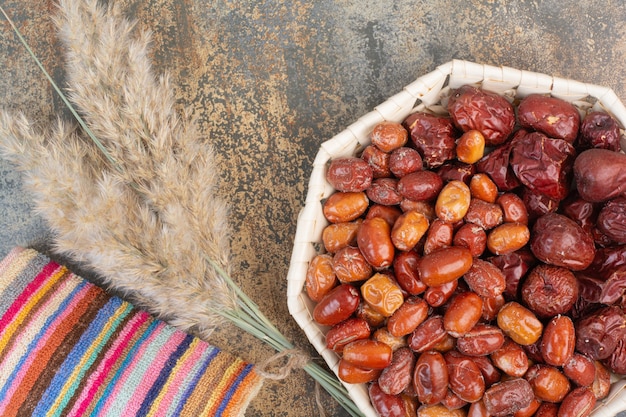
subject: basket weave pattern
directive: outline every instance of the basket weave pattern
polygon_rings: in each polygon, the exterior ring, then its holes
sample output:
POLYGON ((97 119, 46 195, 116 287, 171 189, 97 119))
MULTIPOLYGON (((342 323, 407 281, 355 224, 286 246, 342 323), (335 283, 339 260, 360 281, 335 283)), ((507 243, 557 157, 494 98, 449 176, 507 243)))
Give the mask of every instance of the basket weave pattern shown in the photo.
MULTIPOLYGON (((443 105, 450 90, 465 84, 472 84, 503 95, 509 99, 522 98, 532 93, 546 94, 571 102, 582 110, 593 109, 607 112, 617 119, 622 128, 626 127, 626 109, 613 91, 609 88, 512 68, 483 65, 465 61, 454 60, 438 67, 433 71, 421 77, 359 119, 343 131, 322 144, 315 159, 309 183, 305 205, 299 215, 288 277, 288 305, 290 313, 331 369, 337 374, 339 358, 335 352, 326 348, 324 335, 328 329, 315 323, 312 317, 314 305, 304 291, 305 278, 309 262, 322 250, 322 230, 329 224, 322 213, 322 202, 335 191, 325 178, 327 163, 332 159, 348 156, 355 156, 370 143, 369 134, 376 124, 384 120, 400 122, 413 112, 425 109, 440 113, 445 111, 443 105)), ((626 381, 615 378, 609 397, 595 407, 593 417, 611 417, 626 409, 626 381)), ((371 405, 365 384, 344 384, 355 402, 366 416, 377 417, 378 415, 371 405)))

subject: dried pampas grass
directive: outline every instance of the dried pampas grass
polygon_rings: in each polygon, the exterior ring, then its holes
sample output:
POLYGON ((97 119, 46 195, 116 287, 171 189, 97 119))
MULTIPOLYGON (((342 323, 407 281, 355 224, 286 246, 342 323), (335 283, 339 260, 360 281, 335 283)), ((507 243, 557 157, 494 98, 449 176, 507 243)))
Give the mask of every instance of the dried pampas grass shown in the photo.
MULTIPOLYGON (((354 416, 362 415, 336 377, 294 350, 294 346, 277 330, 230 278, 228 210, 226 205, 216 194, 218 169, 212 147, 197 131, 189 113, 176 111, 175 98, 167 76, 155 77, 149 57, 150 33, 135 30, 134 24, 124 19, 115 4, 100 8, 96 0, 60 0, 56 22, 61 40, 66 48, 69 106, 80 125, 80 129, 60 120, 53 129, 40 133, 23 115, 0 112, 0 153, 24 173, 25 184, 33 194, 36 206, 54 233, 54 252, 96 273, 112 288, 125 293, 155 314, 181 329, 195 332, 206 339, 227 320, 291 358, 287 366, 301 366, 354 416)), ((15 27, 14 29, 31 54, 36 58, 15 27)), ((37 61, 44 73, 58 89, 41 64, 37 61)))

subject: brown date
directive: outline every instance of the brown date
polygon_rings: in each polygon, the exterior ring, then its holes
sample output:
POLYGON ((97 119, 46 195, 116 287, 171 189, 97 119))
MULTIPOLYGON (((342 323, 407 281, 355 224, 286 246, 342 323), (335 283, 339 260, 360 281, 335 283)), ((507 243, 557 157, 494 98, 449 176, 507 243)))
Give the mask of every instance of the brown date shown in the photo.
POLYGON ((484 137, 486 146, 495 146, 503 143, 513 131, 515 120, 515 113, 512 105, 501 95, 471 86, 465 85, 453 91, 447 106, 448 111, 457 127, 463 131, 476 130, 480 131, 484 137))
POLYGON ((348 246, 337 251, 333 257, 333 270, 340 282, 345 283, 363 281, 367 279, 372 275, 373 269, 361 252, 358 247, 348 246))
POLYGON ((529 382, 522 378, 515 378, 495 384, 486 390, 483 399, 488 415, 496 417, 503 417, 514 413, 530 405, 534 397, 534 394, 529 382))
POLYGON ((326 347, 337 352, 342 352, 345 345, 355 340, 370 338, 371 329, 367 321, 361 318, 350 318, 333 326, 326 334, 326 347))
POLYGON ((468 271, 464 274, 463 278, 471 290, 473 291, 482 297, 495 297, 503 293, 506 287, 506 280, 502 271, 496 266, 490 262, 479 259, 475 259, 468 271))
POLYGON ((423 162, 421 156, 417 150, 409 147, 401 147, 391 152, 389 159, 389 168, 392 174, 398 178, 400 178, 413 172, 419 171, 423 169, 423 162))
POLYGON ((399 252, 394 259, 393 266, 394 274, 398 284, 403 290, 412 295, 417 295, 423 293, 428 287, 421 281, 418 268, 420 259, 420 256, 415 251, 399 252))
POLYGON ((520 193, 528 214, 529 219, 531 222, 545 214, 558 211, 560 200, 532 190, 526 187, 521 187, 520 193))
POLYGON ((503 223, 503 212, 501 206, 495 203, 490 203, 480 199, 474 198, 471 199, 469 207, 464 219, 467 222, 476 224, 487 230, 491 229, 503 223))
POLYGON ((468 164, 461 162, 457 160, 451 160, 453 161, 448 161, 436 169, 436 173, 443 179, 444 183, 455 180, 463 182, 469 184, 472 176, 475 174, 475 164, 468 164))
POLYGON ((470 404, 469 409, 468 407, 467 416, 465 417, 489 417, 484 401, 480 400, 478 401, 470 404))
POLYGON ((429 227, 429 221, 424 215, 416 211, 409 211, 402 214, 396 221, 391 232, 391 238, 394 245, 398 250, 407 251, 413 249, 426 233, 429 227))
POLYGON ((614 199, 607 201, 600 211, 597 220, 597 228, 617 244, 622 244, 626 243, 626 197, 619 197, 614 199))
POLYGON ((477 225, 470 223, 465 223, 455 233, 453 237, 453 245, 458 246, 465 247, 469 249, 473 257, 477 257, 483 254, 486 248, 487 240, 487 235, 484 229, 477 225))
POLYGON ((592 232, 596 224, 597 216, 599 212, 599 204, 586 201, 579 196, 577 192, 573 191, 565 200, 563 200, 560 206, 560 213, 561 213, 578 223, 585 231, 592 232))
POLYGON ((563 373, 575 384, 579 386, 590 386, 594 383, 596 368, 594 362, 586 356, 576 352, 575 351, 571 358, 563 366, 563 373))
POLYGON ((577 337, 576 342, 576 350, 581 353, 585 354, 593 360, 603 360, 608 358, 616 348, 618 341, 626 336, 626 315, 619 306, 607 306, 593 312, 577 321, 575 328, 577 337))
POLYGON ((541 336, 543 329, 543 325, 529 309, 514 301, 510 301, 501 308, 497 316, 497 323, 499 328, 508 336, 520 345, 530 345, 538 341, 541 336))
POLYGON ((467 417, 467 413, 463 408, 457 409, 449 409, 442 404, 434 404, 432 405, 423 405, 417 409, 417 415, 420 417, 467 417))
POLYGON ((336 192, 329 196, 323 204, 323 214, 330 223, 334 223, 349 222, 355 220, 365 213, 369 205, 369 201, 365 193, 366 192, 336 192))
POLYGON ((592 384, 591 388, 597 400, 605 399, 609 395, 611 387, 611 374, 608 368, 599 361, 593 361, 596 369, 594 381, 592 384))
POLYGON ((400 395, 390 395, 383 392, 378 383, 373 383, 369 385, 368 390, 369 397, 373 407, 381 417, 406 417, 406 407, 400 395))
POLYGON ((474 292, 470 291, 465 291, 454 296, 450 302, 448 307, 443 316, 443 321, 444 327, 449 334, 455 337, 459 337, 467 333, 477 324, 480 319, 482 314, 483 302, 481 298, 474 292))
POLYGON ((451 246, 453 242, 454 232, 454 225, 437 218, 432 221, 426 235, 423 248, 423 254, 428 254, 442 248, 451 246))
POLYGON ((383 325, 387 318, 376 310, 368 303, 362 300, 354 314, 356 318, 361 318, 367 321, 371 328, 375 328, 383 325))
POLYGON ((325 254, 321 254, 314 257, 311 261, 307 270, 305 281, 305 289, 309 297, 314 301, 319 302, 337 283, 337 279, 333 269, 333 264, 331 255, 325 254))
POLYGON ((390 154, 386 153, 382 151, 373 145, 366 146, 361 154, 361 158, 370 165, 373 174, 373 178, 385 178, 393 176, 390 169, 390 154))
POLYGON ((471 267, 473 262, 473 258, 471 253, 467 248, 451 246, 453 247, 441 248, 422 257, 419 265, 421 281, 428 286, 438 286, 456 280, 465 274, 471 267))
POLYGON ((482 173, 478 173, 472 176, 469 185, 472 198, 477 198, 487 202, 492 203, 496 202, 498 195, 498 189, 496 184, 491 179, 487 174, 482 173))
POLYGON ((449 380, 448 373, 448 369, 444 358, 441 353, 433 351, 425 351, 418 358, 414 369, 413 378, 413 386, 420 402, 427 405, 437 404, 443 400, 447 394, 449 380))
POLYGON ((424 162, 430 168, 434 168, 440 166, 446 161, 454 158, 455 154, 455 144, 457 132, 450 118, 437 116, 422 112, 417 112, 410 115, 404 120, 403 124, 409 131, 411 140, 422 156, 424 162))
POLYGON ((494 297, 481 297, 483 300, 482 319, 486 321, 491 321, 496 319, 498 313, 501 308, 506 302, 506 300, 503 295, 499 295, 494 297))
POLYGON ((382 273, 376 273, 361 286, 361 292, 363 300, 385 317, 391 316, 404 302, 404 296, 399 286, 388 276, 382 273))
POLYGON ((483 157, 485 149, 485 139, 481 132, 477 130, 469 130, 462 134, 460 138, 457 140, 456 149, 456 156, 459 161, 469 164, 475 163, 483 157))
POLYGON ((377 269, 385 268, 391 266, 395 255, 395 251, 391 237, 391 227, 384 219, 377 217, 365 219, 362 224, 357 233, 357 241, 358 247, 365 258, 370 265, 377 269))
POLYGON ((510 191, 518 187, 520 183, 516 177, 510 165, 511 151, 513 140, 497 147, 485 156, 475 164, 477 172, 487 174, 497 186, 500 191, 505 192, 510 191))
POLYGON ((494 365, 489 356, 478 356, 473 358, 474 363, 478 366, 485 381, 486 387, 489 387, 494 384, 501 380, 501 373, 498 368, 494 365))
POLYGON ((582 270, 588 267, 595 257, 595 244, 590 234, 582 229, 576 222, 563 215, 556 213, 548 213, 538 218, 533 227, 533 235, 530 242, 530 248, 536 258, 546 263, 567 268, 574 271, 582 270))
MULTIPOLYGON (((402 212, 397 206, 388 206, 380 204, 373 204, 367 211, 365 218, 366 219, 377 217, 384 219, 388 223, 390 228, 394 225, 395 221, 399 218, 402 212)), ((362 219, 360 219, 362 223, 362 219)))
POLYGON ((356 246, 356 242, 357 232, 362 222, 361 218, 351 222, 331 224, 325 227, 322 233, 322 241, 327 252, 334 253, 338 251, 338 250, 347 246, 356 246))
POLYGON ((387 327, 391 334, 398 337, 407 335, 417 328, 427 317, 429 312, 428 304, 420 297, 413 296, 406 299, 402 305, 388 318, 387 327))
MULTIPOLYGON (((603 363, 615 374, 622 375, 626 374, 626 341, 623 337, 617 341, 616 347, 609 357, 603 363)), ((626 330, 624 333, 626 334, 626 330)))
POLYGON ((497 202, 503 210, 503 221, 515 223, 528 224, 528 213, 525 205, 523 201, 518 195, 508 192, 510 193, 504 193, 497 198, 497 202))
POLYGON ((443 186, 443 181, 439 175, 434 172, 426 170, 420 170, 406 175, 400 178, 397 185, 398 191, 404 198, 417 201, 428 201, 433 200, 437 197, 443 186))
POLYGON ((459 410, 464 408, 469 402, 463 400, 450 389, 449 388, 446 397, 442 400, 441 405, 442 405, 449 410, 459 410))
POLYGON ((573 169, 576 188, 583 199, 590 202, 603 202, 616 197, 622 196, 626 196, 626 154, 603 149, 590 149, 580 153, 574 163, 573 169))
POLYGON ((468 211, 471 200, 471 195, 469 187, 464 182, 456 180, 454 180, 447 183, 441 190, 436 200, 435 207, 435 211, 439 219, 447 222, 454 223, 462 220, 468 211))
POLYGON ((480 370, 471 358, 455 351, 449 351, 444 356, 448 370, 449 388, 460 398, 469 403, 478 402, 482 397, 485 390, 485 382, 480 370))
POLYGON ((479 356, 488 355, 498 350, 504 343, 505 337, 501 329, 493 325, 478 323, 469 331, 457 339, 457 350, 462 353, 469 356, 479 356))
POLYGON ((542 403, 541 401, 536 398, 534 398, 531 402, 529 406, 522 408, 513 414, 513 417, 529 417, 534 416, 539 407, 542 403))
POLYGON ((418 326, 408 337, 408 345, 413 351, 421 353, 434 348, 439 343, 445 339, 448 335, 443 325, 443 318, 439 315, 432 315, 418 326))
POLYGON ((375 125, 370 135, 371 143, 383 151, 388 153, 406 144, 408 140, 408 131, 399 123, 391 121, 383 121, 375 125))
POLYGON ((621 135, 620 128, 616 120, 610 115, 605 112, 594 111, 587 114, 584 118, 581 124, 579 137, 578 146, 584 148, 604 148, 618 153, 621 149, 620 143, 621 135))
POLYGON ((390 365, 392 360, 392 348, 386 344, 372 339, 358 339, 346 345, 343 350, 343 354, 342 358, 346 361, 360 368, 373 369, 383 369, 390 365))
POLYGON ((393 336, 386 327, 381 327, 374 331, 373 339, 386 344, 392 348, 392 352, 400 348, 407 346, 407 338, 403 336, 399 337, 393 336))
POLYGON ((493 364, 506 374, 513 377, 523 377, 529 367, 529 359, 524 349, 518 344, 507 338, 501 347, 490 355, 493 364))
POLYGON ((541 317, 545 318, 569 312, 578 298, 579 294, 579 285, 578 281, 572 272, 565 268, 559 266, 540 264, 533 268, 528 274, 521 288, 521 297, 525 304, 536 314, 541 317))
POLYGON ((360 368, 340 358, 338 365, 338 375, 341 380, 345 382, 354 384, 371 382, 376 380, 380 375, 382 371, 378 369, 370 369, 360 368))
POLYGON ((574 389, 566 395, 559 407, 558 413, 558 417, 588 417, 592 412, 596 403, 596 399, 593 393, 589 388, 584 387, 580 387, 574 389))
POLYGON ((393 352, 391 364, 383 370, 378 379, 379 385, 382 391, 389 395, 399 395, 408 387, 409 387, 412 381, 413 371, 416 361, 414 353, 408 348, 404 347, 393 352))
POLYGON ((535 417, 558 417, 558 413, 559 405, 561 404, 557 404, 546 402, 542 402, 535 414, 535 417))
POLYGON ((327 181, 337 190, 343 192, 360 192, 364 191, 371 185, 373 177, 373 172, 371 166, 361 158, 355 157, 344 157, 335 159, 331 161, 326 174, 327 181))
POLYGON ((570 143, 574 142, 578 135, 578 131, 580 124, 580 115, 577 109, 570 103, 558 98, 546 96, 538 94, 532 94, 522 99, 518 106, 518 120, 523 127, 535 130, 543 133, 551 138, 556 138, 565 140, 570 143))
POLYGON ((557 315, 550 320, 546 325, 541 340, 541 352, 545 363, 553 366, 562 367, 573 357, 575 346, 575 330, 573 320, 567 316, 557 315))
POLYGON ((425 292, 423 296, 425 301, 432 307, 440 307, 444 305, 454 294, 458 287, 458 280, 455 280, 441 285, 428 287, 425 292))
POLYGON ((525 277, 527 272, 535 265, 536 261, 532 253, 528 250, 523 249, 517 251, 489 258, 489 261, 500 269, 504 274, 506 282, 506 288, 504 294, 508 299, 514 299, 519 296, 520 284, 523 277, 525 277))
POLYGON ((565 198, 569 190, 569 185, 572 174, 572 169, 575 157, 575 148, 568 142, 561 139, 552 139, 538 132, 534 132, 526 135, 518 140, 512 145, 510 163, 514 173, 521 183, 534 192, 545 195, 551 198, 558 200, 565 198))
POLYGON ((360 296, 358 290, 349 284, 341 284, 333 289, 324 296, 315 307, 313 311, 313 317, 316 322, 322 325, 332 326, 350 317, 355 312, 359 305, 360 301, 360 296))
POLYGON ((403 197, 398 191, 397 188, 398 180, 394 178, 378 178, 373 180, 370 186, 365 191, 368 198, 371 202, 389 206, 397 205, 402 201, 403 197))
POLYGON ((495 255, 500 255, 514 252, 524 247, 530 239, 530 232, 528 228, 525 224, 517 223, 503 223, 490 231, 487 236, 487 248, 495 255))
POLYGON ((531 366, 525 376, 531 386, 536 397, 542 401, 557 403, 561 402, 570 390, 571 386, 569 381, 561 371, 557 368, 549 365, 538 364, 531 366))

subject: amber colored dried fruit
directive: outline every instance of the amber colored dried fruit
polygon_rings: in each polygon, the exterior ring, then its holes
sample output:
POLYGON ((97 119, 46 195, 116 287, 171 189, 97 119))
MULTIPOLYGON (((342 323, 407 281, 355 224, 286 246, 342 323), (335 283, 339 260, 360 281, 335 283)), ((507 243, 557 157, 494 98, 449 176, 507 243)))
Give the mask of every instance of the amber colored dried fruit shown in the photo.
POLYGON ((475 259, 469 269, 464 275, 464 279, 470 289, 482 297, 495 297, 503 293, 506 287, 506 282, 505 277, 501 270, 498 267, 491 263, 480 259, 475 259))
POLYGON ((368 390, 369 397, 373 407, 380 416, 391 417, 406 417, 406 409, 402 396, 385 394, 380 388, 379 384, 375 382, 369 385, 368 390))
POLYGON ((502 330, 495 326, 488 324, 478 323, 469 331, 457 339, 457 347, 458 351, 466 355, 473 356, 481 356, 490 354, 501 348, 505 340, 502 330))
POLYGON ((357 241, 358 247, 363 255, 370 265, 377 269, 384 268, 392 265, 395 253, 394 245, 391 239, 391 227, 385 220, 379 217, 375 217, 364 220, 357 233, 357 241))
POLYGON ((454 337, 458 337, 468 332, 477 324, 481 317, 483 304, 482 299, 475 293, 471 291, 466 291, 453 296, 443 317, 444 328, 454 337))
POLYGON ((558 415, 560 417, 588 417, 592 412, 596 403, 596 399, 593 393, 589 388, 583 387, 572 389, 563 400, 559 408, 558 415))
POLYGON ((571 386, 570 382, 558 368, 549 365, 539 364, 531 366, 525 376, 531 386, 536 397, 543 401, 552 402, 556 403, 561 402, 570 390, 571 386))
POLYGON ((477 224, 486 230, 491 229, 503 223, 503 212, 501 206, 495 203, 490 203, 480 199, 472 198, 467 212, 464 218, 465 222, 477 224))
POLYGON ((572 356, 563 366, 563 373, 575 384, 579 386, 591 386, 595 379, 596 368, 593 360, 582 354, 575 352, 572 356))
POLYGON ((390 278, 386 275, 381 273, 376 273, 361 286, 361 293, 364 301, 365 301, 384 316, 389 317, 403 304, 404 298, 401 290, 397 284, 390 278))
POLYGON ((355 220, 359 217, 364 214, 368 207, 369 201, 365 193, 366 192, 337 192, 330 195, 323 204, 323 213, 327 220, 331 223, 349 222, 355 220))
POLYGON ((458 287, 458 280, 455 280, 441 285, 428 287, 423 296, 425 301, 432 307, 440 307, 444 305, 454 294, 458 287))
POLYGON ((356 318, 361 318, 367 321, 371 328, 376 328, 384 324, 387 318, 373 308, 370 304, 362 300, 354 313, 356 318))
POLYGON ((378 380, 379 385, 382 391, 390 395, 400 395, 405 389, 411 385, 413 373, 413 370, 416 360, 414 353, 409 348, 405 347, 393 352, 392 361, 390 365, 383 370, 378 380))
POLYGON ((468 357, 456 351, 449 351, 444 356, 448 369, 449 387, 458 397, 467 402, 472 403, 481 399, 485 390, 485 382, 480 370, 471 357, 468 357))
POLYGON ((322 325, 332 326, 350 317, 355 312, 359 305, 360 301, 360 296, 358 290, 349 284, 341 284, 333 289, 323 297, 313 310, 313 317, 316 322, 322 325))
POLYGON ((332 256, 327 254, 321 254, 314 257, 309 264, 305 278, 305 289, 309 297, 314 301, 319 302, 338 282, 335 274, 333 268, 332 256))
POLYGON ((409 147, 401 147, 391 152, 389 159, 389 169, 394 176, 400 178, 413 172, 419 171, 423 169, 423 163, 422 158, 418 151, 409 147))
POLYGON ((413 380, 414 389, 420 402, 427 405, 437 404, 444 399, 447 393, 449 380, 447 366, 444 358, 441 353, 433 351, 426 351, 419 356, 414 369, 413 380))
POLYGON ((601 362, 596 360, 594 363, 596 369, 594 382, 592 384, 591 388, 597 400, 600 400, 605 398, 609 395, 611 387, 611 376, 610 372, 607 367, 602 364, 601 362))
POLYGON ((360 158, 356 157, 345 157, 332 160, 329 166, 326 174, 326 178, 331 185, 337 190, 343 192, 358 192, 365 191, 371 184, 373 177, 373 172, 371 167, 367 162, 360 158))
POLYGON ((513 414, 513 417, 530 417, 534 415, 538 409, 542 402, 536 398, 534 398, 531 402, 529 406, 520 409, 513 414))
POLYGON ((483 300, 483 305, 482 316, 483 320, 487 321, 491 321, 496 319, 498 313, 501 308, 506 302, 506 300, 502 294, 494 297, 481 297, 483 300))
POLYGON ((400 348, 408 346, 407 342, 407 338, 403 336, 398 337, 392 335, 386 327, 380 327, 373 332, 372 339, 386 344, 392 348, 392 352, 400 348))
POLYGON ((450 118, 438 116, 422 112, 417 112, 410 115, 404 120, 403 124, 409 131, 411 139, 416 148, 420 153, 424 161, 428 167, 432 168, 440 166, 446 161, 454 158, 455 154, 454 150, 457 132, 450 118))
POLYGON ((338 279, 343 283, 362 281, 366 280, 372 275, 373 269, 361 252, 357 247, 349 246, 339 250, 333 257, 333 269, 338 279))
POLYGON ((541 350, 542 356, 546 364, 559 367, 563 366, 573 357, 575 346, 575 330, 573 320, 567 316, 561 315, 557 315, 550 320, 546 325, 541 340, 541 350))
POLYGON ((327 348, 334 350, 336 352, 342 352, 345 345, 355 340, 370 338, 371 329, 367 321, 361 318, 350 318, 333 326, 327 333, 325 337, 327 348))
MULTIPOLYGON (((378 204, 372 204, 368 210, 366 214, 365 219, 370 219, 376 217, 384 219, 388 224, 390 228, 394 225, 395 221, 399 218, 402 212, 397 206, 389 206, 378 204)), ((362 218, 357 220, 361 220, 362 224, 362 218)))
POLYGON ((515 112, 512 105, 501 95, 465 84, 453 92, 448 102, 447 108, 456 126, 465 132, 475 129, 483 134, 487 146, 495 146, 503 143, 512 132, 515 124, 515 112))
POLYGON ((471 252, 466 248, 453 246, 437 250, 422 257, 419 265, 420 273, 420 277, 423 283, 429 286, 438 286, 455 280, 461 277, 470 269, 473 262, 473 258, 471 252))
POLYGON ((390 169, 390 154, 384 152, 375 146, 373 145, 366 146, 361 154, 361 158, 369 164, 372 169, 373 178, 384 178, 391 177, 392 173, 390 169))
POLYGON ((451 246, 453 242, 454 232, 454 227, 452 223, 446 222, 436 217, 432 222, 427 232, 423 247, 423 254, 425 255, 442 248, 451 246))
POLYGON ((546 402, 542 402, 539 407, 535 413, 535 417, 556 417, 558 416, 558 412, 559 404, 557 404, 546 402))
POLYGON ((534 225, 530 247, 536 258, 546 263, 563 267, 576 271, 582 270, 588 267, 595 257, 595 245, 590 234, 584 230, 574 221, 563 215, 556 213, 548 213, 538 218, 534 225))
POLYGON ((594 111, 587 114, 581 123, 578 141, 578 146, 584 148, 598 148, 607 149, 618 153, 621 149, 620 143, 621 134, 619 125, 615 119, 607 113, 598 111, 594 111))
POLYGON ((530 241, 530 231, 525 224, 517 223, 503 223, 490 231, 487 236, 487 247, 494 255, 500 255, 514 252, 524 247, 530 241))
POLYGON ((571 143, 577 138, 580 121, 580 115, 577 109, 570 103, 558 98, 537 94, 532 94, 522 99, 518 106, 518 120, 523 127, 532 129, 543 133, 551 138, 556 138, 563 139, 571 143))
POLYGON ((352 342, 346 345, 343 350, 343 354, 342 358, 348 362, 360 368, 373 369, 383 369, 391 364, 393 350, 387 344, 371 339, 361 339, 352 342))
POLYGON ((422 323, 410 334, 407 342, 409 347, 416 352, 422 352, 433 349, 439 343, 445 339, 448 335, 443 325, 443 318, 439 315, 432 315, 422 323))
POLYGON ((431 405, 424 405, 418 408, 417 413, 418 417, 467 417, 467 414, 464 408, 451 410, 442 404, 435 404, 431 405))
POLYGON ((477 225, 470 223, 465 223, 454 233, 453 240, 453 245, 458 246, 465 247, 469 249, 473 257, 477 257, 483 254, 486 248, 487 240, 487 235, 484 229, 477 225))
POLYGON ((528 214, 526 206, 521 198, 516 194, 508 192, 510 193, 504 193, 499 196, 496 201, 501 206, 503 213, 503 221, 515 223, 528 224, 528 214))
POLYGON ((529 367, 529 359, 524 349, 518 344, 510 339, 507 338, 501 347, 490 355, 493 364, 506 374, 513 377, 523 377, 529 367))
POLYGON ((377 380, 383 370, 377 369, 367 369, 358 367, 343 359, 340 359, 338 365, 338 375, 341 380, 345 382, 354 384, 371 382, 377 380))
POLYGON ((461 137, 457 140, 456 149, 456 155, 458 160, 468 164, 472 164, 478 161, 484 156, 485 146, 485 139, 481 132, 477 130, 469 130, 461 135, 461 137))
POLYGON ((531 269, 521 287, 521 297, 525 304, 536 314, 541 317, 551 317, 560 314, 568 313, 574 305, 578 298, 579 294, 579 286, 578 281, 571 271, 563 267, 541 264, 531 269))
POLYGON ((529 406, 535 396, 529 382, 522 378, 515 378, 495 384, 486 390, 483 399, 489 416, 502 417, 515 413, 519 410, 529 406))
POLYGON ((388 318, 387 327, 392 335, 397 336, 402 336, 407 335, 410 333, 427 318, 429 311, 428 304, 420 297, 413 296, 406 299, 402 305, 388 318))
POLYGON ((325 227, 322 233, 322 241, 327 252, 334 253, 338 251, 338 250, 347 246, 356 246, 356 242, 357 232, 362 222, 361 218, 351 222, 331 224, 325 227))
POLYGON ((408 131, 399 123, 391 121, 383 121, 375 125, 370 135, 371 143, 383 151, 389 153, 396 149, 405 145, 408 140, 408 131))
POLYGON ((409 211, 402 214, 396 221, 391 232, 391 238, 393 243, 396 248, 402 251, 407 251, 413 249, 428 230, 429 226, 429 221, 424 215, 416 211, 409 211))
POLYGON ((477 198, 487 202, 492 203, 496 202, 498 195, 498 189, 496 184, 491 179, 487 174, 482 173, 478 173, 472 176, 469 185, 472 198, 477 198))
POLYGON ((524 345, 530 345, 536 342, 541 336, 543 329, 543 325, 529 309, 514 301, 510 301, 501 308, 497 317, 497 323, 499 328, 503 330, 505 334, 519 344, 524 345))
POLYGON ((462 220, 468 211, 471 199, 471 195, 469 187, 462 181, 455 180, 447 183, 441 190, 437 198, 435 205, 435 210, 437 217, 446 222, 454 223, 462 220))

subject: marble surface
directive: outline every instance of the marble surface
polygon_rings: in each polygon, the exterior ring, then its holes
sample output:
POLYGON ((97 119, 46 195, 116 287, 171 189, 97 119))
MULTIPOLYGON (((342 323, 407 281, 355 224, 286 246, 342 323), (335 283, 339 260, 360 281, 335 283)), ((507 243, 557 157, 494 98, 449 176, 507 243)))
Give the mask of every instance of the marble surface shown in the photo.
MULTIPOLYGON (((515 1, 471 0, 460 2, 447 0, 345 1, 134 0, 116 0, 130 17, 136 19, 139 27, 154 31, 153 56, 156 71, 169 71, 179 100, 193 107, 204 132, 216 146, 221 173, 220 191, 232 208, 234 269, 236 280, 270 318, 299 347, 314 354, 305 337, 289 315, 286 304, 286 277, 298 211, 303 206, 311 165, 320 144, 410 82, 439 65, 456 58, 541 72, 611 87, 621 99, 626 99, 626 3, 610 0, 601 4, 571 0, 515 1)), ((0 22, 0 96, 3 107, 23 112, 43 125, 66 110, 12 33, 5 21, 0 22)), ((21 178, 6 161, 0 160, 0 258, 16 245, 33 245, 45 251, 51 239, 44 223, 32 210, 31 197, 21 191, 21 178)), ((0 0, 56 80, 64 85, 63 58, 51 19, 56 7, 53 0, 0 0)), ((288 417, 317 415, 313 381, 301 371, 295 371, 287 380, 267 383, 249 407, 248 416, 288 417)), ((227 327, 211 342, 258 364, 274 353, 260 342, 227 327)), ((323 392, 322 401, 328 416, 348 416, 323 392)))

